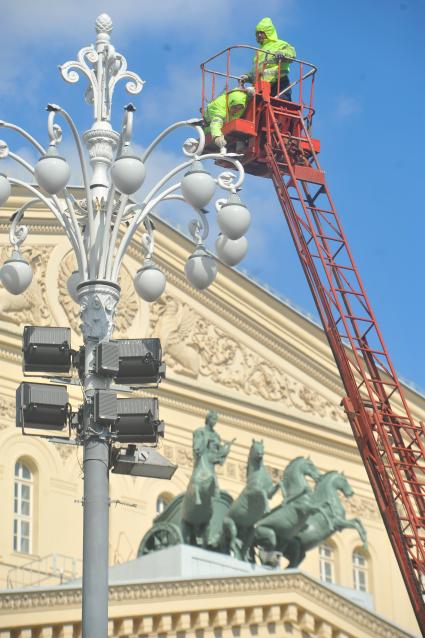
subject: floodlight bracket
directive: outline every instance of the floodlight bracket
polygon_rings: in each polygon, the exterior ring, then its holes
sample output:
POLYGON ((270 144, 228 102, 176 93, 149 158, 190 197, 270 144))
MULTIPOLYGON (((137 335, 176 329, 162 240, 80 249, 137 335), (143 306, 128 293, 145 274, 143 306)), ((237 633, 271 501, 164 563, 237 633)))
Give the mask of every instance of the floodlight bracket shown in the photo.
POLYGON ((66 444, 64 445, 78 446, 79 444, 77 440, 75 439, 69 439, 69 440, 64 437, 48 437, 48 442, 55 443, 66 444))
MULTIPOLYGON (((72 413, 71 406, 68 402, 66 405, 67 411, 67 422, 68 432, 67 436, 61 436, 53 437, 50 435, 44 435, 37 432, 33 432, 26 430, 24 423, 22 423, 21 430, 23 436, 30 436, 50 440, 53 438, 58 442, 62 443, 71 440, 71 421, 72 413)), ((35 427, 30 429, 36 429, 35 427)))
POLYGON ((178 466, 172 463, 152 447, 143 446, 138 448, 135 444, 131 444, 124 448, 113 449, 111 456, 111 460, 112 472, 119 474, 170 480, 174 474, 178 466))
POLYGON ((57 377, 43 376, 38 378, 47 379, 52 383, 80 386, 81 384, 80 380, 70 377, 57 377))

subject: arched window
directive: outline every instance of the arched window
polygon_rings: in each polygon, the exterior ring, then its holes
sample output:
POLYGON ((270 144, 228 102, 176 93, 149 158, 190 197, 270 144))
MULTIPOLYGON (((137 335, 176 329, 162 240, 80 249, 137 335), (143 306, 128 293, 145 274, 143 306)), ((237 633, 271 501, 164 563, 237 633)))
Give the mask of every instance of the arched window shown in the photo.
POLYGON ((32 537, 32 519, 33 499, 34 477, 28 465, 21 461, 15 462, 14 481, 14 505, 13 528, 13 551, 27 554, 31 553, 32 537))
POLYGON ((368 561, 367 557, 363 551, 359 549, 355 549, 352 556, 353 578, 353 588, 359 591, 368 592, 368 561))
POLYGON ((167 493, 161 493, 158 497, 156 503, 156 510, 157 514, 159 514, 163 512, 167 506, 171 501, 173 497, 171 494, 167 493))
POLYGON ((324 543, 319 546, 319 558, 320 578, 323 582, 328 583, 335 583, 335 551, 333 547, 328 543, 324 543))

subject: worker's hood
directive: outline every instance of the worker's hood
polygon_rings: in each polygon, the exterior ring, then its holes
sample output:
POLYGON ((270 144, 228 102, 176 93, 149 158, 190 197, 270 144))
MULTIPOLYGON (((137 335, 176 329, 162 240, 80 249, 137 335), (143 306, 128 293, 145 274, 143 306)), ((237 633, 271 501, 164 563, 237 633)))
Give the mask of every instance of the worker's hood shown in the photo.
POLYGON ((274 42, 278 41, 278 36, 276 30, 272 21, 270 18, 266 17, 259 22, 256 27, 256 32, 261 31, 266 34, 266 38, 260 46, 261 47, 265 46, 267 43, 274 42))
POLYGON ((231 92, 228 95, 228 106, 230 107, 236 105, 240 105, 242 109, 245 106, 247 102, 247 95, 244 91, 236 90, 231 92))

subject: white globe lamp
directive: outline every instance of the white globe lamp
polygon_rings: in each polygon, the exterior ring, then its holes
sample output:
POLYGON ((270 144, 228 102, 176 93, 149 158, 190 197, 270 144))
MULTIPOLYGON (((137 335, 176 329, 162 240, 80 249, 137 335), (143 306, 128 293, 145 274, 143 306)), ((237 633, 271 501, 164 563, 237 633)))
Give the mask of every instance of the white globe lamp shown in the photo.
POLYGON ((161 296, 165 289, 166 283, 166 278, 162 271, 153 263, 151 259, 146 259, 143 266, 138 270, 134 278, 134 285, 137 292, 141 298, 148 302, 154 302, 161 296))
POLYGON ((125 146, 120 156, 115 161, 111 169, 111 176, 115 187, 122 193, 128 195, 134 194, 142 185, 145 177, 145 166, 141 160, 129 146, 125 146))
POLYGON ((204 208, 210 201, 214 193, 216 185, 214 180, 210 174, 203 167, 199 161, 194 161, 191 168, 184 176, 181 183, 181 190, 185 200, 195 208, 200 209, 204 208))
POLYGON ((7 178, 7 176, 2 173, 0 173, 0 206, 4 205, 8 199, 11 193, 11 186, 9 181, 7 178))
POLYGON ((71 172, 70 168, 66 160, 58 155, 57 150, 55 145, 50 145, 45 156, 41 157, 35 165, 34 170, 35 177, 39 186, 52 195, 57 195, 64 189, 68 182, 71 172))
POLYGON ((78 270, 72 272, 67 281, 67 289, 69 294, 74 302, 78 303, 79 301, 77 286, 81 283, 81 278, 78 270))
POLYGON ((6 261, 0 270, 0 281, 8 292, 14 295, 18 295, 24 292, 30 285, 33 277, 33 272, 29 263, 24 259, 22 257, 19 251, 14 250, 10 259, 6 261))
POLYGON ((239 197, 236 193, 231 193, 225 203, 220 206, 217 215, 217 221, 220 228, 224 235, 230 239, 235 240, 239 239, 246 234, 251 222, 251 216, 248 209, 241 201, 239 197))
POLYGON ((243 236, 236 240, 232 240, 225 236, 224 234, 220 233, 216 241, 216 251, 219 259, 229 266, 236 266, 245 257, 248 247, 248 240, 243 236))
POLYGON ((185 265, 185 274, 192 286, 199 290, 202 290, 208 287, 214 280, 217 274, 217 263, 213 256, 209 255, 203 246, 199 245, 188 259, 185 265))

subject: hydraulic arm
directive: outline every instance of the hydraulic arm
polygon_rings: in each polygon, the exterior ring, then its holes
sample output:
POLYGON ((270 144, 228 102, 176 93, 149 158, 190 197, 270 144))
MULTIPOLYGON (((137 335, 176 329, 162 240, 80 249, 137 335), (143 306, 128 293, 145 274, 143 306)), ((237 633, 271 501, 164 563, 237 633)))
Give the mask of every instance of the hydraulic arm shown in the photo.
MULTIPOLYGON (((272 180, 341 377, 347 395, 341 400, 350 423, 414 609, 421 630, 425 636, 425 425, 412 417, 403 390, 392 363, 354 260, 317 156, 321 144, 309 135, 314 111, 312 106, 315 66, 295 59, 292 74, 299 68, 299 76, 292 84, 292 101, 287 100, 287 89, 281 92, 278 84, 273 98, 270 94, 271 85, 261 80, 261 69, 257 68, 255 83, 256 92, 243 119, 228 122, 223 129, 230 149, 240 153, 246 172, 272 180)), ((209 77, 212 81, 212 97, 220 78, 224 83, 224 91, 231 91, 231 82, 238 77, 231 74, 231 54, 254 47, 236 46, 219 53, 202 65, 204 100, 209 77), (223 73, 211 66, 221 56, 226 61, 223 73)))
MULTIPOLYGON (((417 616, 421 629, 425 635, 424 587, 425 576, 425 425, 414 421, 382 337, 328 189, 307 130, 303 132, 310 146, 308 153, 293 152, 299 148, 292 134, 283 131, 279 121, 289 117, 284 105, 274 105, 272 100, 264 108, 264 154, 266 162, 320 316, 346 391, 342 403, 352 426, 353 432, 417 616)), ((296 121, 297 115, 290 115, 293 130, 305 126, 302 120, 296 121)))

